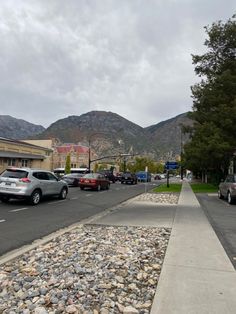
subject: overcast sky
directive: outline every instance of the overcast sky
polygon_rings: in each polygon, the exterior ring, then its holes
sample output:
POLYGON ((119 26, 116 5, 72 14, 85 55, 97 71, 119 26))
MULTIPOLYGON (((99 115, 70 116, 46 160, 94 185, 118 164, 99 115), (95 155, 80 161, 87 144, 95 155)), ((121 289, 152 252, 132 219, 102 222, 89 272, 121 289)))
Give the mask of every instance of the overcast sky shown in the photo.
POLYGON ((192 63, 191 54, 202 54, 205 49, 203 43, 207 36, 203 27, 219 20, 225 21, 232 17, 236 10, 235 0, 68 0, 0 0, 0 115, 9 115, 46 127, 59 119, 72 115, 79 115, 94 110, 111 111, 143 127, 150 126, 192 109, 192 103, 190 86, 198 81, 192 63))

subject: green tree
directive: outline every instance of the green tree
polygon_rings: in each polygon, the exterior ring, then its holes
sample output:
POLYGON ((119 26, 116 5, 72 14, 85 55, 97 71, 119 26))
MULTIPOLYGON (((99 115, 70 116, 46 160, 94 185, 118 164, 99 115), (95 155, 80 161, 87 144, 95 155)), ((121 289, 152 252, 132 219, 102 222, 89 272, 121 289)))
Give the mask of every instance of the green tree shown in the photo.
POLYGON ((65 173, 65 174, 69 174, 71 171, 71 157, 69 153, 66 158, 65 173))
POLYGON ((191 141, 184 146, 184 158, 185 166, 196 173, 207 174, 216 181, 227 173, 230 161, 233 157, 236 147, 235 143, 236 129, 236 25, 235 16, 224 23, 221 21, 214 23, 210 26, 205 27, 206 32, 208 37, 204 43, 207 48, 206 54, 192 56, 196 74, 201 78, 201 82, 192 86, 193 108, 193 112, 189 115, 194 121, 194 126, 189 129, 191 136, 191 141))

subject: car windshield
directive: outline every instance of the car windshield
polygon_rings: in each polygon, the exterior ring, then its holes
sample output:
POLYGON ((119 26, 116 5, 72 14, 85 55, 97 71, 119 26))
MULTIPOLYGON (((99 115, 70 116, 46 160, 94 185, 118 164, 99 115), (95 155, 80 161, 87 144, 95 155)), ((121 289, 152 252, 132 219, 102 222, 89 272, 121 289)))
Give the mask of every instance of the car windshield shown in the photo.
POLYGON ((12 178, 17 178, 21 179, 22 178, 26 178, 28 176, 28 172, 24 170, 20 170, 16 169, 17 170, 12 169, 8 169, 4 171, 1 175, 1 177, 12 178))

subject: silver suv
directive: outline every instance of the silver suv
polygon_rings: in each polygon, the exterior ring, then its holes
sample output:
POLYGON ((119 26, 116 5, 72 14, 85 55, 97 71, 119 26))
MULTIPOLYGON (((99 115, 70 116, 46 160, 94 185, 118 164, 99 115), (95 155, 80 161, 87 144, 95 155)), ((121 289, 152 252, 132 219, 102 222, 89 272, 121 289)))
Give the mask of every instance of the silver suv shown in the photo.
POLYGON ((21 198, 28 199, 31 205, 37 205, 44 196, 53 196, 55 195, 59 197, 59 199, 66 199, 68 191, 68 186, 66 182, 57 178, 52 172, 44 170, 39 169, 23 168, 16 168, 10 167, 1 173, 0 178, 0 200, 3 202, 8 202, 12 198, 21 198))
POLYGON ((218 197, 221 199, 227 198, 227 200, 229 204, 233 204, 236 199, 236 174, 230 174, 226 177, 225 181, 220 183, 219 186, 218 193, 218 197))

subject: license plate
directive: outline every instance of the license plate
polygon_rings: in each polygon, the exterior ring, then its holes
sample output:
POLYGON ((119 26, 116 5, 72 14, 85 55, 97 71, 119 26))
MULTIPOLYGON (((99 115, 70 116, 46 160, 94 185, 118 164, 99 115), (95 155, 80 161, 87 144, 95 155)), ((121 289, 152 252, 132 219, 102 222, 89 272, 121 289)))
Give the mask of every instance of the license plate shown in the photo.
POLYGON ((89 180, 85 180, 85 183, 89 183, 90 181, 89 180))

